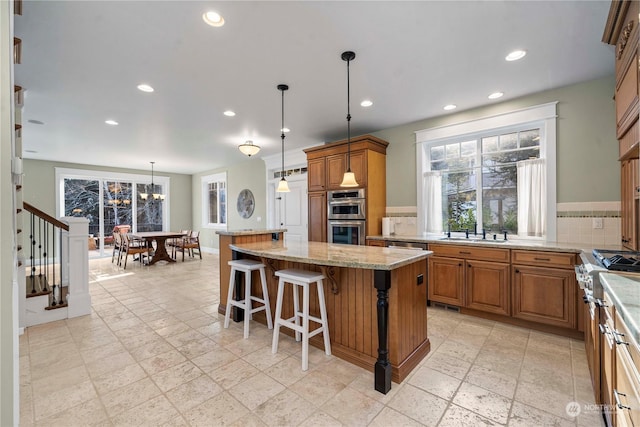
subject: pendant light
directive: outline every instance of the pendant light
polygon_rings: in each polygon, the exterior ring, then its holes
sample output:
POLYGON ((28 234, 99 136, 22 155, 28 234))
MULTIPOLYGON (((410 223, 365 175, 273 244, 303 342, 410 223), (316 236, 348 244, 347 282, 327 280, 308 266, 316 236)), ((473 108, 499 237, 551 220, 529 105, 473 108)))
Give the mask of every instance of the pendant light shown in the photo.
MULTIPOLYGON (((163 200, 165 199, 165 195, 157 192, 155 192, 155 186, 153 181, 154 173, 154 163, 156 163, 152 161, 151 164, 151 190, 152 196, 154 200, 163 200)), ((143 200, 147 200, 149 196, 149 193, 145 192, 146 193, 140 193, 140 198, 143 200)))
POLYGON ((285 178, 284 159, 284 143, 285 137, 284 128, 284 91, 289 89, 288 85, 284 84, 278 84, 277 89, 281 91, 282 95, 282 116, 281 129, 282 151, 282 162, 281 179, 279 182, 276 192, 280 193, 285 192, 290 192, 288 184, 285 178))
POLYGON ((249 157, 256 154, 260 151, 260 147, 256 145, 253 144, 253 141, 249 140, 242 144, 238 146, 238 147, 240 151, 241 152, 249 157))
POLYGON ((341 182, 340 187, 358 187, 359 185, 355 178, 355 174, 351 171, 350 164, 350 123, 351 119, 350 110, 350 89, 349 66, 350 61, 355 58, 355 53, 351 51, 342 52, 341 59, 347 62, 347 113, 348 135, 347 141, 348 143, 347 169, 344 174, 342 184, 341 182))

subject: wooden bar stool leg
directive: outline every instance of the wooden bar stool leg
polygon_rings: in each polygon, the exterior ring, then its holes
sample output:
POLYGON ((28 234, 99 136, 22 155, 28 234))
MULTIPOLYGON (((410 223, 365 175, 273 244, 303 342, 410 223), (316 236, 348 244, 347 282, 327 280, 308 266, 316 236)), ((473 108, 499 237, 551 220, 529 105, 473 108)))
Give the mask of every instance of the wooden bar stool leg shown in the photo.
POLYGON ((235 266, 231 268, 230 276, 228 292, 225 314, 224 328, 229 328, 230 314, 233 307, 230 302, 232 301, 234 289, 234 280, 236 271, 235 266))
POLYGON ((323 281, 318 281, 317 284, 318 298, 322 323, 323 331, 322 333, 323 335, 325 351, 326 355, 331 355, 331 349, 329 333, 325 300, 324 295, 323 285, 323 281))
POLYGON ((270 304, 266 282, 266 278, 265 269, 261 267, 260 271, 260 275, 262 286, 263 297, 268 327, 269 329, 273 329, 272 318, 271 313, 270 304))
POLYGON ((272 343, 272 352, 273 354, 277 353, 279 336, 280 328, 280 324, 282 308, 282 304, 284 288, 284 281, 280 277, 278 285, 277 297, 276 302, 277 300, 276 308, 274 329, 272 343))

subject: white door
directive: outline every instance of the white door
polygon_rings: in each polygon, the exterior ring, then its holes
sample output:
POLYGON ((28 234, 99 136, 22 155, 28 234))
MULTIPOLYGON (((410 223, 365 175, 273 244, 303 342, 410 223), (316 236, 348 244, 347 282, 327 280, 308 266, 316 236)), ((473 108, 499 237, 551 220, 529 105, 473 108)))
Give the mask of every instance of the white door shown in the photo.
POLYGON ((288 181, 290 193, 279 193, 275 192, 275 186, 271 186, 275 200, 275 227, 288 229, 285 235, 285 242, 304 242, 308 240, 308 232, 307 228, 308 214, 308 210, 306 190, 307 184, 305 180, 299 181, 288 181))

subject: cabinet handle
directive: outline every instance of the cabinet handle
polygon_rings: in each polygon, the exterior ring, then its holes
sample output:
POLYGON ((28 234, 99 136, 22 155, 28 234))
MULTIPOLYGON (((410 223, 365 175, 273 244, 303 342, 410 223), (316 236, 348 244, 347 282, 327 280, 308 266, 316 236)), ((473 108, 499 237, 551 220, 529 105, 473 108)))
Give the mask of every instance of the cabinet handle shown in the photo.
POLYGON ((614 388, 613 392, 616 405, 619 409, 624 409, 631 410, 632 408, 628 406, 622 405, 619 396, 625 396, 626 398, 626 394, 620 392, 615 389, 614 388))
POLYGON ((515 273, 519 273, 521 272, 517 269, 516 268, 515 273))
POLYGON ((609 333, 606 329, 605 325, 599 324, 599 330, 601 334, 605 335, 609 333))
POLYGON ((462 265, 462 263, 460 263, 457 265, 461 267, 462 265))
POLYGON ((616 330, 615 330, 611 332, 615 341, 616 345, 620 345, 622 344, 629 345, 629 342, 624 341, 618 338, 620 337, 624 337, 626 335, 622 333, 621 333, 616 330))
POLYGON ((534 260, 539 261, 551 261, 551 259, 549 258, 544 258, 534 257, 534 260))
POLYGON ((600 308, 604 308, 608 307, 608 306, 604 300, 600 299, 596 299, 595 302, 596 305, 600 308))
POLYGON ((472 252, 464 251, 459 251, 459 254, 468 255, 472 254, 470 253, 472 252))
POLYGON ((469 269, 470 268, 473 266, 471 264, 467 264, 469 269))

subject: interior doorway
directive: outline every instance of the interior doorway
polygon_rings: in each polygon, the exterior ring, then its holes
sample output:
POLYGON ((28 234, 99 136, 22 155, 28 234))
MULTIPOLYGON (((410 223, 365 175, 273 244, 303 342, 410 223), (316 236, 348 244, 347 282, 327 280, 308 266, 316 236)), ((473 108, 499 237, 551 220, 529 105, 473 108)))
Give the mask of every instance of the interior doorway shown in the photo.
POLYGON ((285 235, 285 243, 292 242, 306 242, 308 239, 308 231, 307 227, 308 219, 307 184, 306 178, 301 180, 288 180, 290 191, 289 193, 277 193, 275 190, 277 186, 277 182, 269 184, 270 192, 270 196, 273 201, 272 205, 274 208, 274 224, 275 228, 283 228, 287 229, 285 235))

